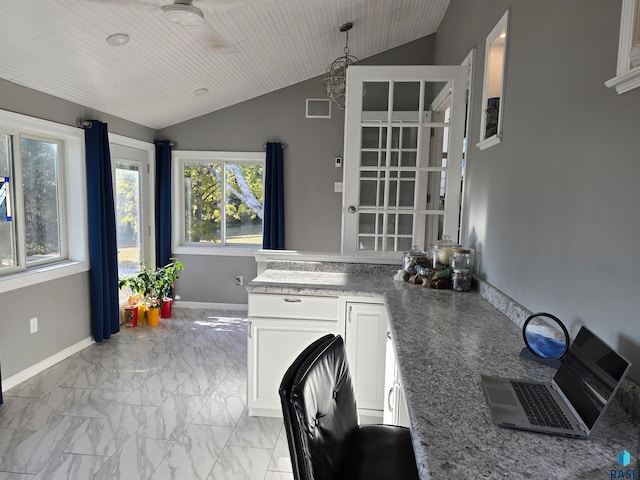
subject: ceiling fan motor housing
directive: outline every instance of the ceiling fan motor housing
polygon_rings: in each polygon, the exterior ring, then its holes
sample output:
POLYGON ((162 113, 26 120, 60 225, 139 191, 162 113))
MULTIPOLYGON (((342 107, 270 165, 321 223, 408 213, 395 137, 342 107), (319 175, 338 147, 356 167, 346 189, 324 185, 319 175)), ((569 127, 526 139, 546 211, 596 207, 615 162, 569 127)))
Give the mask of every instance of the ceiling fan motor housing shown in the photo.
POLYGON ((163 6, 163 11, 166 19, 173 23, 185 26, 198 26, 203 24, 204 20, 204 14, 200 9, 192 5, 191 1, 183 2, 176 0, 174 4, 167 5, 163 6))

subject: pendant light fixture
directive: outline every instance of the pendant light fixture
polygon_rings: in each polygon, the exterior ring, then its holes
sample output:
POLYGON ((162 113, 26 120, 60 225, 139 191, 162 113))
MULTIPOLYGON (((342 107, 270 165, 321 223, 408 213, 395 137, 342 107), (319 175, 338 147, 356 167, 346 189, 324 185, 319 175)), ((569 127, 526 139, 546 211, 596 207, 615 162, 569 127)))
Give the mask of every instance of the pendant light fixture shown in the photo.
POLYGON ((353 23, 346 23, 339 28, 340 32, 344 32, 346 36, 346 40, 344 50, 344 55, 335 59, 327 69, 326 77, 321 81, 325 87, 328 98, 340 109, 344 109, 346 101, 346 73, 349 66, 356 63, 360 60, 351 54, 348 45, 348 32, 353 28, 353 23))

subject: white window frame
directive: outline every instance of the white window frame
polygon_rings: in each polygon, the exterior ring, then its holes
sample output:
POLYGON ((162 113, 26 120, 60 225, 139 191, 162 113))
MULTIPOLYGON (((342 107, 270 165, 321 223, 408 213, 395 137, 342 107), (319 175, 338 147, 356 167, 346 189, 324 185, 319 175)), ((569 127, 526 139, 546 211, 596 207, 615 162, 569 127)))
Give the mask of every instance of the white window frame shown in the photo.
POLYGON ((640 0, 623 0, 622 5, 619 44, 616 76, 604 83, 609 88, 615 88, 618 94, 624 93, 640 86, 640 66, 631 68, 630 54, 633 46, 633 37, 637 15, 640 15, 640 0))
POLYGON ((233 246, 208 243, 204 245, 185 242, 184 219, 185 200, 183 195, 184 169, 186 163, 219 163, 223 164, 246 163, 260 163, 265 166, 265 152, 239 152, 174 150, 172 154, 172 163, 174 167, 172 175, 172 202, 173 206, 172 219, 172 249, 174 254, 216 255, 229 256, 254 256, 255 252, 261 249, 262 245, 233 246))
POLYGON ((12 135, 14 140, 14 178, 11 179, 16 201, 12 205, 13 218, 16 223, 17 267, 3 271, 0 277, 0 293, 5 292, 83 272, 89 270, 88 257, 88 236, 87 217, 84 131, 81 129, 0 109, 0 132, 12 135), (24 248, 24 229, 20 224, 23 220, 21 189, 21 182, 16 181, 21 177, 19 144, 21 136, 49 141, 57 141, 61 146, 59 153, 60 163, 59 169, 60 215, 64 225, 61 225, 60 240, 66 258, 59 258, 49 263, 31 262, 27 266, 24 248))
POLYGON ((22 182, 23 177, 22 152, 22 140, 24 139, 57 145, 57 188, 60 197, 65 198, 67 189, 65 177, 62 173, 66 162, 64 156, 64 143, 62 139, 33 134, 22 131, 18 137, 14 137, 14 171, 16 179, 14 185, 15 203, 21 214, 17 221, 16 240, 18 244, 18 269, 23 266, 27 269, 35 268, 39 266, 67 261, 69 259, 67 235, 68 226, 67 213, 63 203, 59 201, 58 208, 58 229, 60 249, 60 254, 54 258, 29 259, 25 254, 26 238, 24 219, 24 194, 22 182))

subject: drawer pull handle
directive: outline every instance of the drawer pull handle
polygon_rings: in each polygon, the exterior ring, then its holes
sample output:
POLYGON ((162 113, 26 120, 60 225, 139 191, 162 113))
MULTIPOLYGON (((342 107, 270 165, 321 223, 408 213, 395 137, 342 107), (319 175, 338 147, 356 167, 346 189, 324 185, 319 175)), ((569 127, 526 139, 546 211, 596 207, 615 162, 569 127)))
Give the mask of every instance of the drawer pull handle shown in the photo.
POLYGON ((390 341, 391 340, 391 336, 390 331, 387 331, 387 337, 390 341))
POLYGON ((284 301, 288 303, 298 303, 302 302, 302 299, 296 298, 284 298, 284 301))

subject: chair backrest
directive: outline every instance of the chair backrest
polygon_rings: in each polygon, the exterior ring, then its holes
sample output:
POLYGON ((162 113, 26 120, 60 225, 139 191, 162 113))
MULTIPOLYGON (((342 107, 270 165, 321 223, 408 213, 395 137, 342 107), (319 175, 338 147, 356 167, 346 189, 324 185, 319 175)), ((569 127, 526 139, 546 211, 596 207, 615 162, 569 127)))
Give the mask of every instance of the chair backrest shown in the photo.
POLYGON ((322 350, 325 346, 336 337, 332 334, 328 334, 313 342, 302 351, 287 370, 284 375, 279 388, 279 392, 283 414, 284 424, 292 465, 294 480, 304 480, 307 478, 300 472, 303 468, 302 463, 302 458, 300 453, 302 450, 298 428, 293 428, 298 423, 291 420, 295 415, 291 398, 291 390, 293 386, 296 375, 301 367, 307 368, 309 362, 316 357, 318 352, 322 350))
POLYGON ((299 363, 288 393, 288 408, 289 412, 287 434, 292 433, 294 449, 299 477, 297 480, 333 480, 341 470, 349 453, 351 443, 359 428, 357 414, 356 402, 342 337, 338 335, 330 340, 316 344, 299 363))

